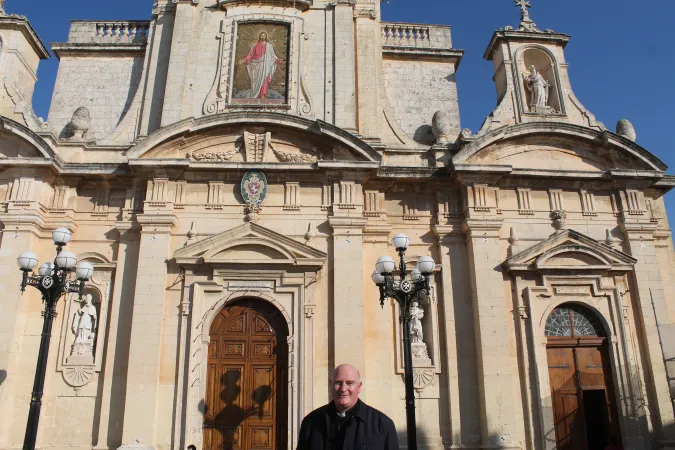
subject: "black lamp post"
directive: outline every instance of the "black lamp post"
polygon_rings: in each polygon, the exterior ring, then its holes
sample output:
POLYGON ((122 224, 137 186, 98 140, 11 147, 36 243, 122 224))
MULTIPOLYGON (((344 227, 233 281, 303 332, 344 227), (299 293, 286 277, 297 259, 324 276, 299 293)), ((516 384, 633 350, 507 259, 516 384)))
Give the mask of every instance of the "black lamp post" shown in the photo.
POLYGON ((417 263, 417 267, 410 273, 410 279, 406 279, 407 273, 404 257, 409 244, 409 238, 403 234, 396 234, 392 241, 399 255, 400 261, 398 278, 394 276, 395 262, 391 257, 387 256, 380 257, 377 262, 375 270, 372 275, 372 279, 380 289, 380 301, 382 308, 386 298, 393 298, 400 305, 400 315, 399 319, 403 326, 404 333, 403 338, 407 429, 408 450, 417 450, 416 422, 411 343, 411 316, 410 309, 414 300, 424 292, 428 295, 430 289, 429 278, 435 267, 435 262, 431 257, 425 256, 420 258, 417 263))
POLYGON ((84 292, 85 282, 89 280, 93 274, 94 270, 93 266, 87 262, 77 263, 76 257, 71 251, 62 251, 62 248, 70 242, 71 234, 69 230, 64 228, 58 228, 51 234, 58 253, 53 263, 47 262, 40 266, 36 276, 32 270, 37 266, 38 260, 35 252, 27 251, 18 256, 17 262, 23 273, 21 292, 25 291, 26 286, 33 286, 41 292, 44 305, 43 316, 43 327, 35 376, 24 442, 23 450, 34 450, 36 442, 43 392, 53 320, 56 316, 56 306, 61 296, 66 293, 78 293, 81 297, 84 292), (75 280, 71 276, 72 269, 75 269, 75 280))

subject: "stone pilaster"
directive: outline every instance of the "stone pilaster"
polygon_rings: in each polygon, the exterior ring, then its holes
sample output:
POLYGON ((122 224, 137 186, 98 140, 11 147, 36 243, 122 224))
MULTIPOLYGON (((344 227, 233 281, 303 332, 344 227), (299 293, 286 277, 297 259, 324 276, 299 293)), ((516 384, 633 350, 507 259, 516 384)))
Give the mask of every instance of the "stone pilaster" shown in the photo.
POLYGON ((365 353, 364 349, 365 335, 364 312, 363 248, 363 229, 367 221, 360 217, 329 217, 329 224, 333 231, 333 330, 334 364, 350 363, 360 368, 365 367, 365 353))
POLYGON ((650 402, 652 417, 659 418, 661 429, 655 424, 656 436, 668 443, 668 447, 675 445, 675 429, 671 426, 675 420, 668 382, 666 367, 664 363, 664 354, 666 350, 672 352, 675 344, 671 342, 664 342, 660 339, 659 330, 662 325, 666 328, 669 315, 666 303, 654 235, 658 224, 639 222, 623 222, 621 227, 625 237, 629 253, 638 261, 634 268, 634 280, 637 299, 642 326, 643 337, 645 341, 645 357, 649 365, 645 375, 645 381, 650 402))
POLYGON ((520 444, 523 440, 520 412, 517 407, 520 397, 517 387, 518 383, 518 374, 516 356, 512 350, 508 322, 512 317, 506 303, 503 276, 501 270, 502 259, 499 240, 502 220, 487 217, 483 219, 467 219, 462 226, 467 236, 468 257, 472 291, 473 309, 480 407, 482 445, 503 448, 521 448, 520 444))
MULTIPOLYGON (((24 431, 28 412, 28 401, 17 405, 16 398, 29 399, 33 379, 26 380, 16 376, 23 372, 16 370, 22 357, 27 358, 37 354, 37 350, 33 352, 23 352, 22 344, 27 318, 26 311, 30 302, 38 304, 40 296, 36 289, 28 287, 23 295, 20 291, 21 273, 17 265, 17 258, 22 252, 30 250, 36 252, 39 258, 43 256, 38 250, 40 234, 45 225, 41 216, 30 214, 0 214, 0 222, 4 226, 0 243, 0 273, 7 274, 4 283, 0 284, 0 365, 0 369, 6 370, 6 379, 0 385, 0 411, 4 412, 5 420, 0 420, 0 447, 17 443, 19 432, 15 431, 17 427, 24 431), (11 282, 5 282, 9 278, 11 282)), ((33 368, 37 359, 32 359, 33 368)))
POLYGON ((101 393, 101 402, 97 449, 104 450, 121 445, 119 433, 114 433, 122 427, 127 376, 127 357, 130 337, 128 324, 132 319, 132 309, 133 305, 130 301, 134 296, 138 257, 138 248, 140 236, 139 231, 132 220, 116 223, 116 228, 119 234, 114 284, 109 319, 109 324, 105 358, 106 362, 102 376, 103 380, 103 387, 101 393))
POLYGON ((449 438, 452 445, 462 445, 462 435, 476 435, 480 433, 475 423, 462 423, 462 415, 478 417, 478 405, 469 401, 465 403, 465 411, 461 410, 459 401, 460 395, 468 397, 476 390, 474 368, 465 363, 461 375, 459 360, 463 353, 472 356, 475 350, 469 347, 473 341, 471 291, 466 282, 469 278, 465 239, 460 225, 436 225, 433 230, 438 239, 437 243, 442 267, 441 304, 444 322, 441 326, 445 353, 442 357, 446 361, 448 390, 446 399, 449 416, 447 430, 441 429, 442 433, 449 438), (463 336, 464 344, 458 345, 457 336, 463 336), (474 407, 475 411, 466 411, 470 407, 474 407))
POLYGON ((174 10, 171 3, 159 0, 153 10, 153 19, 148 36, 147 54, 144 68, 146 77, 145 86, 138 87, 144 89, 141 118, 140 135, 148 135, 160 128, 168 70, 174 23, 174 10))
POLYGON ((357 124, 359 134, 368 137, 380 137, 379 124, 381 112, 380 107, 380 90, 381 84, 372 80, 382 80, 382 56, 381 37, 382 33, 380 23, 376 20, 377 14, 375 6, 364 8, 357 7, 355 13, 355 21, 357 45, 356 57, 357 83, 357 105, 358 109, 357 116, 358 120, 357 124))
POLYGON ((167 274, 167 260, 169 256, 171 232, 177 221, 174 214, 157 214, 155 215, 138 215, 137 220, 142 225, 131 328, 123 437, 123 448, 137 441, 145 448, 154 448, 157 413, 157 398, 160 385, 160 357, 162 340, 163 314, 167 274))
POLYGON ((334 67, 334 97, 335 111, 334 115, 335 123, 338 127, 351 131, 356 131, 356 87, 355 72, 356 68, 353 7, 348 0, 339 0, 334 8, 334 61, 339 61, 334 67))
POLYGON ((190 57, 190 46, 195 13, 195 7, 192 0, 182 0, 177 2, 173 30, 173 36, 171 47, 162 114, 161 126, 164 127, 181 120, 188 68, 190 57))

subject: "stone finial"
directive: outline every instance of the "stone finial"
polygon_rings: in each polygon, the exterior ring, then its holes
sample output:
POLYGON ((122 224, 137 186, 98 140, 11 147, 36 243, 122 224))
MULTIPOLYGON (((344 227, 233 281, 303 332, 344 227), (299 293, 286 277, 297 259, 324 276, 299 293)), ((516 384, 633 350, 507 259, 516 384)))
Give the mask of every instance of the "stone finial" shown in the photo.
POLYGON ((622 119, 617 122, 616 129, 616 134, 624 137, 630 140, 635 141, 637 136, 635 129, 633 125, 628 119, 622 119))
POLYGON ((510 232, 509 242, 513 245, 515 245, 519 242, 519 238, 514 227, 511 227, 510 232))
POLYGON ((196 222, 193 221, 190 229, 187 234, 188 239, 185 245, 189 245, 197 241, 197 239, 199 235, 198 230, 197 232, 196 222))
POLYGON ((310 242, 311 241, 316 237, 316 233, 315 233, 313 224, 311 221, 308 225, 308 230, 304 237, 306 242, 310 242))
POLYGON ((556 210, 551 212, 550 216, 553 222, 554 228, 558 231, 565 229, 567 213, 563 210, 556 210))
POLYGON ((443 111, 438 111, 433 115, 432 122, 432 130, 433 134, 436 138, 436 144, 440 145, 444 145, 448 143, 448 139, 452 131, 452 116, 450 113, 443 111))
POLYGON ((91 118, 89 110, 85 107, 78 107, 75 111, 72 117, 70 125, 71 125, 72 133, 71 140, 83 140, 85 135, 90 128, 90 124, 91 118))

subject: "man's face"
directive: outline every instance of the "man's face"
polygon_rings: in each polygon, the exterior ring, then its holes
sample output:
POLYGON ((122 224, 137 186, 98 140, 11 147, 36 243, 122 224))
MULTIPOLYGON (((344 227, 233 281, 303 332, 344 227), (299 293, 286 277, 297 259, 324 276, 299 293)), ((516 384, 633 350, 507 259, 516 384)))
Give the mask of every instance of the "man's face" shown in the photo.
POLYGON ((357 403, 361 391, 362 383, 359 379, 358 373, 353 367, 347 366, 340 366, 336 371, 332 385, 332 395, 333 401, 337 409, 341 411, 351 408, 357 403))
POLYGON ((266 41, 267 39, 267 34, 265 33, 261 33, 259 39, 259 40, 264 41, 262 40, 266 41))

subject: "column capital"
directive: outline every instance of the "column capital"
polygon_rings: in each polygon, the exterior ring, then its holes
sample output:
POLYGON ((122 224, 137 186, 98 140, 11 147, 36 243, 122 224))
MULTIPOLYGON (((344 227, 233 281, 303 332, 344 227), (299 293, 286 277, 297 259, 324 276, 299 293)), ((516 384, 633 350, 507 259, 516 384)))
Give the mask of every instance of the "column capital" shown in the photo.
POLYGON ((35 214, 14 214, 10 213, 8 214, 0 214, 0 221, 4 226, 3 232, 6 233, 13 231, 22 232, 29 232, 34 234, 40 238, 40 233, 46 229, 46 224, 44 218, 35 214))
POLYGON ((658 228, 658 224, 654 223, 636 222, 623 222, 620 224, 620 228, 628 240, 654 240, 654 233, 658 228))
POLYGON ((437 238, 439 242, 445 242, 457 240, 463 240, 464 234, 463 225, 459 224, 452 224, 448 225, 433 225, 433 231, 437 238))
POLYGON ((177 216, 174 214, 162 213, 164 214, 141 214, 136 216, 138 224, 140 224, 142 233, 170 233, 173 228, 177 225, 178 221, 177 216))
POLYGON ((331 216, 328 221, 330 226, 333 230, 333 234, 336 235, 342 234, 347 231, 358 230, 360 234, 366 225, 367 223, 367 219, 360 217, 341 217, 331 216))
POLYGON ((495 238, 499 238, 499 233, 503 225, 503 219, 466 219, 462 225, 462 228, 467 237, 474 238, 482 237, 495 238))

